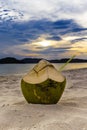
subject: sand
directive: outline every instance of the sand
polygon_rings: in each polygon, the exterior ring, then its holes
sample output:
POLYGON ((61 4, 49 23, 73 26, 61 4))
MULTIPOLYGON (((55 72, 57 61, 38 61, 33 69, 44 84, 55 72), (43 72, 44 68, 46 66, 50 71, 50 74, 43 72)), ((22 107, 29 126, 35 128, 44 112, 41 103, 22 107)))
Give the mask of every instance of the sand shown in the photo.
POLYGON ((65 71, 62 73, 66 76, 67 80, 67 84, 64 92, 62 97, 58 103, 54 105, 42 105, 28 104, 25 100, 22 94, 20 84, 21 78, 22 78, 24 74, 14 75, 0 76, 0 130, 87 130, 87 69, 80 69, 76 70, 71 70, 65 71))

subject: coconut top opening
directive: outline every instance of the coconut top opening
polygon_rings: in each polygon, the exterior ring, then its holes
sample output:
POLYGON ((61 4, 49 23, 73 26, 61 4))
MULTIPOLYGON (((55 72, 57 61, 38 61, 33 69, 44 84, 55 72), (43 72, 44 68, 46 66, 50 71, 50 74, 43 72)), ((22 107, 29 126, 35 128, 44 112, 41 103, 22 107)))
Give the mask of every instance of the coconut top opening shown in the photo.
POLYGON ((28 74, 24 76, 23 80, 28 83, 35 84, 36 84, 46 81, 48 79, 55 80, 53 81, 59 82, 63 82, 65 78, 51 63, 45 60, 42 60, 36 65, 35 66, 28 74))

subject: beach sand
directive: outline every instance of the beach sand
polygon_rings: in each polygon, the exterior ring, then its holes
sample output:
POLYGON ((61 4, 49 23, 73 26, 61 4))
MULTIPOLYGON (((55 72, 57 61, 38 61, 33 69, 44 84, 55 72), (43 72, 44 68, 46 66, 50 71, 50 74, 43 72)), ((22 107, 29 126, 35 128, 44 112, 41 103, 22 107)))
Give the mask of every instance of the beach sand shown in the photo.
POLYGON ((19 75, 14 75, 0 76, 0 130, 87 130, 87 69, 79 69, 77 70, 72 70, 64 71, 63 73, 66 77, 67 78, 67 82, 65 90, 60 100, 57 104, 53 105, 42 105, 28 104, 24 98, 22 94, 20 85, 21 79, 24 75, 25 74, 19 75))

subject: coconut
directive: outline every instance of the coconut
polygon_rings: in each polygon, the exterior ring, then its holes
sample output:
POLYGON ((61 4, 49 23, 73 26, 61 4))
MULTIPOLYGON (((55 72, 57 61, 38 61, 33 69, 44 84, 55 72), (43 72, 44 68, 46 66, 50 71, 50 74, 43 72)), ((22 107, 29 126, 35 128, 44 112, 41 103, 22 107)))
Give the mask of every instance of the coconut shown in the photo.
POLYGON ((62 73, 55 68, 51 63, 45 60, 41 60, 32 70, 22 78, 21 83, 22 92, 24 96, 28 103, 41 104, 56 104, 59 100, 62 95, 63 92, 65 87, 66 82, 66 78, 62 75, 62 73))

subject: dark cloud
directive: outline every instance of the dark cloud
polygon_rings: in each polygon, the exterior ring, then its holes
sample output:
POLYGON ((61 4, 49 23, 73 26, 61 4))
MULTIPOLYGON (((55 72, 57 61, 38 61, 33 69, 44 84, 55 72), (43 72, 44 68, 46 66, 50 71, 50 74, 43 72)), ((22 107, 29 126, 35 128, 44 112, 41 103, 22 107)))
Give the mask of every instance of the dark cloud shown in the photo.
POLYGON ((45 20, 33 21, 35 20, 23 23, 19 23, 11 22, 9 24, 9 21, 0 23, 0 36, 5 38, 2 40, 1 38, 1 41, 6 42, 8 39, 10 43, 10 39, 12 39, 13 43, 15 42, 15 44, 20 44, 21 42, 25 42, 37 39, 40 35, 44 34, 48 34, 51 36, 46 38, 48 39, 55 40, 61 40, 61 37, 60 36, 65 34, 72 33, 80 31, 87 30, 86 28, 83 28, 81 27, 72 20, 62 20, 54 22, 45 20))
POLYGON ((71 41, 71 43, 75 43, 81 41, 87 40, 87 38, 82 37, 84 38, 79 38, 71 41))
POLYGON ((45 38, 48 40, 54 40, 58 41, 62 40, 61 37, 55 35, 55 36, 50 35, 50 37, 45 38))
POLYGON ((33 52, 28 49, 22 49, 22 51, 28 53, 30 53, 33 52))
MULTIPOLYGON (((47 19, 43 19, 41 20, 33 20, 28 22, 24 22, 23 24, 23 22, 19 23, 10 21, 8 20, 9 21, 0 22, 0 42, 1 48, 3 48, 7 46, 19 45, 23 44, 27 42, 30 44, 32 41, 33 40, 34 40, 41 36, 41 35, 45 35, 46 37, 46 39, 59 41, 62 40, 61 37, 66 34, 67 35, 71 33, 73 33, 73 35, 78 32, 82 32, 86 30, 87 30, 87 28, 84 28, 79 25, 72 20, 73 19, 67 20, 60 20, 55 22, 46 20, 47 19)), ((49 47, 49 49, 44 51, 43 49, 43 52, 41 47, 42 54, 43 53, 48 53, 49 51, 54 52, 54 51, 63 52, 69 49, 70 48, 58 48, 54 49, 49 47)), ((71 43, 73 43, 77 41, 83 40, 86 38, 79 38, 81 39, 76 39, 71 41, 71 43)), ((29 51, 27 50, 23 50, 27 52, 29 51)))

